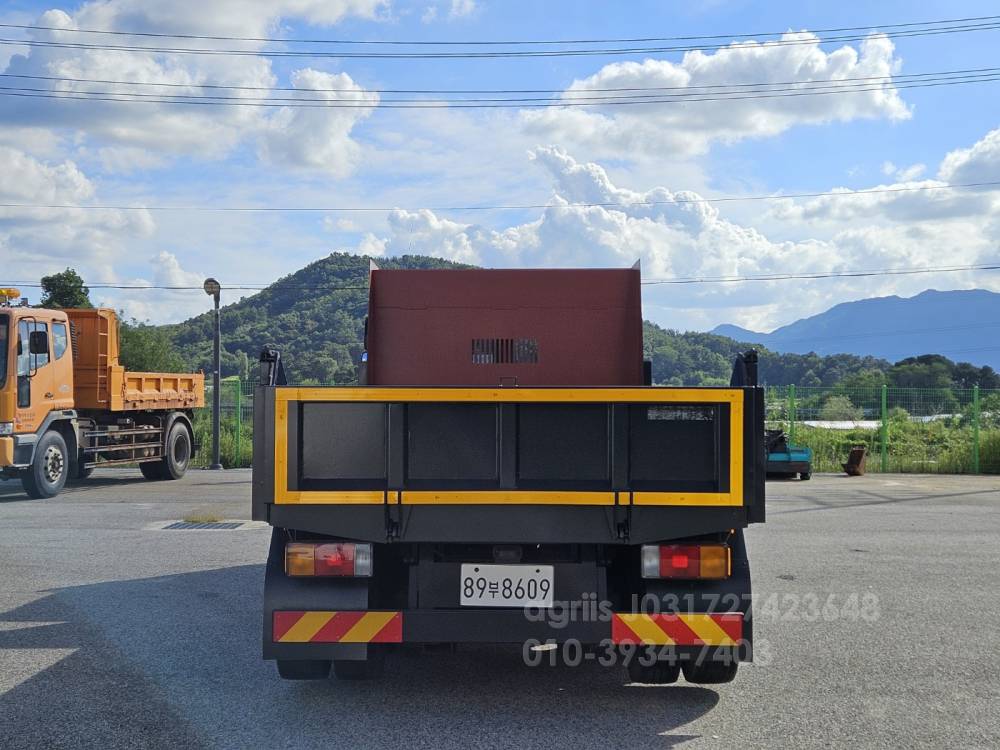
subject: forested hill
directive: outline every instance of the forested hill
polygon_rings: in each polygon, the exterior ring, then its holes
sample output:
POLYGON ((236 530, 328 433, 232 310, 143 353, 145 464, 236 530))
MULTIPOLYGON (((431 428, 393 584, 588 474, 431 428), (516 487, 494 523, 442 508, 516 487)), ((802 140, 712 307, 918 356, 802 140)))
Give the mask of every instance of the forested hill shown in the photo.
MULTIPOLYGON (((335 253, 284 277, 260 292, 222 308, 221 325, 224 351, 222 361, 223 376, 256 372, 256 359, 265 345, 274 345, 281 351, 291 382, 348 383, 356 379, 356 367, 362 348, 364 321, 367 310, 367 287, 370 257, 335 253)), ((212 313, 206 313, 181 323, 165 326, 188 366, 209 371, 212 351, 212 313)), ((397 258, 375 260, 380 268, 432 269, 437 268, 464 268, 468 266, 430 257, 405 255, 397 258)))
MULTIPOLYGON (((283 352, 292 382, 352 383, 361 351, 367 296, 368 257, 337 252, 283 278, 262 291, 222 308, 223 375, 242 374, 255 371, 255 360, 262 346, 273 344, 283 352)), ((677 333, 648 322, 644 324, 646 358, 653 361, 654 381, 669 385, 727 384, 735 354, 749 346, 726 337, 704 333, 677 333)), ((833 384, 846 376, 875 370, 885 372, 890 363, 869 357, 778 354, 761 349, 761 378, 768 383, 833 384)), ((210 370, 212 323, 210 312, 184 322, 165 327, 189 367, 210 370)), ((459 268, 464 266, 432 257, 410 255, 376 261, 381 268, 459 268)))

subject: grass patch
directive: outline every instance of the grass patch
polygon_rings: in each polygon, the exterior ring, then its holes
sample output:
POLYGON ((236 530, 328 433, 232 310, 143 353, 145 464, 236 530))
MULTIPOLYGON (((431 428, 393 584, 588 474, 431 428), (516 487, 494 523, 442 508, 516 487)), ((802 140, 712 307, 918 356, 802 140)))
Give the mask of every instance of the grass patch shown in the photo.
POLYGON ((223 521, 223 518, 214 514, 202 512, 200 513, 192 513, 184 516, 182 520, 187 523, 214 523, 223 521))

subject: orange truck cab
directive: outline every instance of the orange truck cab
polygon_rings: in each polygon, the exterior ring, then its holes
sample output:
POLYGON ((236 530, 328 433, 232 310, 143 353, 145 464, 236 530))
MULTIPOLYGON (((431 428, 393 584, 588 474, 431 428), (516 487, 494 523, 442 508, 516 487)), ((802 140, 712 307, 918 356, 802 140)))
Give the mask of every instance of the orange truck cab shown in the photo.
POLYGON ((183 475, 194 453, 193 409, 204 406, 204 376, 200 374, 134 373, 119 364, 118 320, 113 309, 42 309, 9 303, 20 296, 18 289, 0 289, 0 477, 20 478, 28 495, 39 498, 57 495, 68 478, 86 478, 97 465, 137 464, 147 479, 176 479, 183 475))

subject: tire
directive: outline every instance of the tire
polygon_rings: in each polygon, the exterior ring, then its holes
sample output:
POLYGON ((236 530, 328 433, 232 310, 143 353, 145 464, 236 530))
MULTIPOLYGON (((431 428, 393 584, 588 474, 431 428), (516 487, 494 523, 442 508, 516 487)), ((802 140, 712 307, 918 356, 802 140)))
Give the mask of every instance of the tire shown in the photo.
POLYGON ((802 472, 804 473, 800 473, 799 477, 801 481, 807 481, 811 479, 811 473, 809 472, 802 472))
POLYGON ((287 680, 324 680, 329 678, 331 664, 330 660, 276 660, 277 668, 280 678, 287 680))
POLYGON ((21 476, 23 488, 30 497, 36 499, 50 498, 58 494, 64 486, 70 469, 66 443, 61 434, 51 429, 43 435, 36 445, 33 463, 21 476))
POLYGON ((733 681, 738 671, 739 662, 734 659, 727 662, 707 660, 700 663, 685 662, 682 667, 684 675, 686 681, 697 684, 721 684, 733 681))
POLYGON ((373 679, 381 676, 383 669, 383 659, 371 656, 366 660, 333 660, 333 673, 339 680, 360 680, 373 679))
POLYGON ((152 481, 158 481, 164 479, 162 459, 157 461, 149 461, 138 464, 140 471, 145 479, 152 481))
POLYGON ((176 480, 183 477, 190 462, 192 451, 191 437, 184 423, 179 420, 173 423, 169 430, 165 443, 165 454, 162 463, 163 478, 169 480, 176 480))
POLYGON ((173 423, 168 432, 164 445, 164 457, 157 461, 143 462, 139 464, 140 471, 147 480, 154 481, 179 479, 184 476, 191 458, 191 442, 190 435, 184 423, 178 420, 173 423))
POLYGON ((676 682, 680 674, 680 664, 676 662, 664 661, 659 661, 651 665, 642 665, 637 655, 628 665, 627 670, 628 677, 630 682, 648 684, 672 684, 676 682))

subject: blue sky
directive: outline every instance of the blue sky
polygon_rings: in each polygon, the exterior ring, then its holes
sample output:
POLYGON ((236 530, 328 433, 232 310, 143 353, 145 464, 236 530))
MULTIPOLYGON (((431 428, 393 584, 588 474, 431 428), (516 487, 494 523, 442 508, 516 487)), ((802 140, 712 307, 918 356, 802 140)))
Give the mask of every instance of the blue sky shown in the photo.
MULTIPOLYGON (((211 274, 229 283, 268 283, 332 251, 384 254, 419 252, 490 266, 625 266, 640 257, 646 278, 978 264, 1000 258, 996 194, 967 191, 866 192, 874 188, 915 187, 1000 179, 999 83, 898 89, 889 81, 879 91, 759 101, 585 110, 294 110, 0 98, 0 170, 11 176, 0 185, 0 201, 21 204, 226 206, 363 205, 388 209, 361 214, 290 214, 0 209, 0 281, 33 279, 72 264, 91 282, 189 284, 211 274), (467 212, 418 210, 449 205, 627 202, 654 199, 660 207, 467 212), (831 191, 843 188, 863 193, 846 198, 692 205, 693 198, 831 191)), ((74 29, 319 39, 458 41, 717 35, 722 46, 735 34, 863 26, 991 15, 996 3, 706 2, 636 2, 632 3, 330 0, 179 0, 170 4, 125 0, 87 3, 4 2, 0 22, 60 27, 64 32, 8 29, 8 39, 101 42, 74 29)), ((190 84, 190 94, 212 93, 200 84, 272 88, 337 88, 332 99, 371 98, 377 90, 439 88, 584 90, 619 85, 692 85, 822 80, 990 67, 1000 30, 832 43, 800 36, 801 45, 632 55, 486 60, 351 60, 177 55, 1 45, 0 68, 15 74, 190 84)), ((646 315, 667 327, 706 329, 724 321, 767 330, 849 299, 935 288, 1000 288, 996 272, 960 272, 901 278, 645 287, 646 315)), ((94 296, 154 322, 182 319, 205 307, 199 293, 108 290, 94 296)), ((52 84, 92 92, 108 84, 52 84)), ((240 42, 190 42, 231 49, 240 42)), ((150 40, 118 37, 115 41, 149 46, 150 40)))

